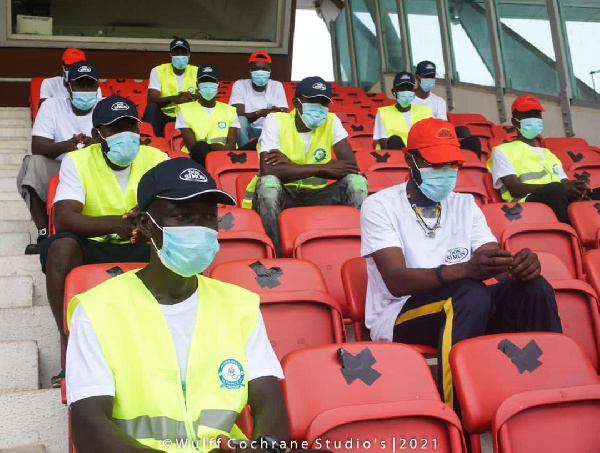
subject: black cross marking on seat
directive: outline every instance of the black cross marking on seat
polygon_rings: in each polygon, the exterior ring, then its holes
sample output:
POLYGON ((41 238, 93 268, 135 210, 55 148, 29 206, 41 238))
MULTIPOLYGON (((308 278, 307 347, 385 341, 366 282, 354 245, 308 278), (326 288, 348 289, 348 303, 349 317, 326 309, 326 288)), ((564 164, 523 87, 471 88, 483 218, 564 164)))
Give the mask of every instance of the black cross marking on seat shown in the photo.
POLYGON ((598 214, 600 215, 600 203, 596 203, 592 206, 594 206, 594 208, 596 208, 598 214))
POLYGON ((373 151, 370 153, 375 159, 377 164, 378 163, 384 163, 388 161, 389 157, 391 157, 391 156, 388 151, 384 154, 381 154, 375 151, 373 151))
POLYGON ((582 181, 583 181, 589 186, 591 181, 590 176, 591 176, 589 172, 584 171, 581 173, 575 173, 574 176, 577 180, 582 181))
POLYGON ((505 214, 505 216, 508 220, 512 221, 514 220, 518 220, 522 218, 521 214, 523 210, 522 206, 518 203, 515 206, 511 207, 505 204, 501 208, 505 214))
POLYGON ((582 153, 575 154, 571 151, 570 150, 566 152, 569 156, 573 161, 573 162, 577 162, 581 161, 584 157, 582 153))
POLYGON ((234 225, 234 221, 235 219, 231 212, 227 212, 224 216, 219 216, 218 219, 218 229, 228 231, 232 229, 234 225))
POLYGON ((151 142, 151 138, 145 137, 147 138, 145 138, 141 140, 140 139, 140 144, 142 145, 146 145, 146 146, 150 144, 151 142))
POLYGON ((375 115, 371 113, 370 112, 367 116, 372 119, 375 119, 375 115))
POLYGON ((261 261, 256 261, 248 266, 255 272, 257 282, 261 288, 267 287, 270 289, 282 285, 278 278, 284 273, 280 267, 272 267, 267 269, 261 261))
POLYGON ((352 130, 355 131, 363 131, 364 129, 365 128, 361 125, 351 125, 352 130))
POLYGON ((503 126, 503 128, 505 131, 510 133, 515 132, 516 128, 513 126, 503 126))
POLYGON ((520 374, 522 374, 526 371, 532 372, 543 364, 538 359, 542 354, 542 350, 536 342, 532 339, 525 347, 520 348, 507 339, 503 339, 498 345, 498 349, 511 359, 517 368, 520 374))
POLYGON ((227 154, 231 161, 231 163, 246 163, 247 161, 247 154, 244 152, 240 153, 236 153, 231 151, 227 154))
POLYGON ((105 271, 110 275, 111 278, 115 277, 124 273, 124 272, 121 267, 117 266, 115 266, 105 271))
POLYGON ((339 360, 342 364, 340 370, 348 385, 352 384, 358 378, 370 387, 381 375, 381 373, 371 367, 377 362, 368 346, 356 355, 353 355, 343 348, 339 348, 337 352, 339 360))

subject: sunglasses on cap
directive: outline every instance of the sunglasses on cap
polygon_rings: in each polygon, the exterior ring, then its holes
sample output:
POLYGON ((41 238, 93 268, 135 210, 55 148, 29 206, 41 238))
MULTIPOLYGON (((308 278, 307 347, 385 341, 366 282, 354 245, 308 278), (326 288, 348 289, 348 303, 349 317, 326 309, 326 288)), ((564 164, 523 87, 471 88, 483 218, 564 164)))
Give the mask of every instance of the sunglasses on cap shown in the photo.
POLYGON ((462 165, 463 164, 456 161, 452 162, 436 163, 431 163, 427 161, 421 156, 420 160, 424 163, 424 167, 419 166, 413 156, 413 160, 415 164, 418 168, 429 168, 436 169, 448 168, 457 169, 461 167, 462 165))

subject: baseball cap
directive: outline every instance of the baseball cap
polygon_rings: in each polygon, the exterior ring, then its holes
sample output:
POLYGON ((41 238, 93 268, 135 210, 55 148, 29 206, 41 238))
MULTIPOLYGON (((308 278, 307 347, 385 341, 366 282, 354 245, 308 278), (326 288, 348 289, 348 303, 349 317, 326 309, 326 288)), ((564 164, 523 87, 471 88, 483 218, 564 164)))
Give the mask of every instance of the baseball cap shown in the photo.
POLYGON ((253 53, 252 53, 248 61, 248 63, 256 62, 260 61, 265 62, 271 64, 272 62, 270 55, 265 51, 257 51, 253 53))
POLYGON ((171 51, 176 48, 179 47, 185 48, 186 50, 190 51, 190 46, 187 40, 186 40, 182 38, 176 38, 170 42, 169 51, 171 51))
POLYGON ((139 121, 137 109, 134 103, 128 99, 117 95, 112 95, 97 102, 96 106, 92 114, 92 123, 94 128, 104 125, 110 124, 121 118, 127 117, 134 118, 139 121))
POLYGON ((527 94, 516 98, 512 105, 511 111, 513 112, 517 111, 521 112, 525 112, 533 110, 545 111, 540 101, 535 95, 527 94))
POLYGON ((79 49, 75 48, 67 48, 64 52, 62 56, 62 63, 67 66, 70 66, 75 63, 86 59, 84 52, 79 49))
POLYGON ((84 60, 75 63, 70 66, 68 73, 68 81, 71 82, 80 78, 89 77, 97 81, 99 77, 98 72, 96 66, 92 63, 84 60))
POLYGON ((394 86, 398 86, 406 83, 415 86, 415 78, 413 74, 409 72, 405 71, 400 72, 395 75, 394 79, 394 86))
POLYGON ((214 79, 218 81, 220 77, 219 69, 215 66, 210 64, 205 64, 198 69, 197 75, 197 79, 200 79, 202 77, 209 77, 214 79))
POLYGON ((198 196, 212 194, 217 203, 229 205, 235 205, 235 200, 227 192, 217 189, 215 181, 202 165, 189 158, 182 157, 167 160, 160 163, 144 174, 138 183, 137 195, 138 207, 143 212, 155 198, 177 201, 190 199, 198 196))
POLYGON ((425 60, 418 63, 416 67, 416 74, 423 75, 435 74, 436 72, 436 66, 433 62, 425 60))
POLYGON ((407 142, 407 146, 404 151, 416 149, 426 161, 433 164, 437 164, 449 162, 456 162, 463 163, 465 159, 461 150, 459 142, 456 135, 454 126, 444 120, 432 118, 428 118, 415 123, 411 128, 408 134, 407 142))
POLYGON ((307 98, 324 97, 331 101, 332 93, 332 89, 330 84, 320 77, 316 76, 308 77, 298 82, 295 92, 295 97, 303 96, 303 97, 307 98))

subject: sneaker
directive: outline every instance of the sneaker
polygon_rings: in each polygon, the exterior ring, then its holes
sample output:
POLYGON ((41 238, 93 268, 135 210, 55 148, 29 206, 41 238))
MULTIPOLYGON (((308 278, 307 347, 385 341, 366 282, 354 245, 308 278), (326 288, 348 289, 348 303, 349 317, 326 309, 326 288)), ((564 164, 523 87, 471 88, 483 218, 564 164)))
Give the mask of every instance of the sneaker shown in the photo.
POLYGON ((51 382, 52 388, 59 388, 61 387, 61 383, 65 378, 65 370, 61 369, 59 373, 55 376, 51 378, 51 382))
POLYGON ((25 251, 25 255, 30 255, 39 254, 40 252, 39 245, 40 247, 41 242, 45 240, 48 237, 47 228, 44 228, 38 231, 38 237, 35 244, 31 244, 27 245, 25 251))

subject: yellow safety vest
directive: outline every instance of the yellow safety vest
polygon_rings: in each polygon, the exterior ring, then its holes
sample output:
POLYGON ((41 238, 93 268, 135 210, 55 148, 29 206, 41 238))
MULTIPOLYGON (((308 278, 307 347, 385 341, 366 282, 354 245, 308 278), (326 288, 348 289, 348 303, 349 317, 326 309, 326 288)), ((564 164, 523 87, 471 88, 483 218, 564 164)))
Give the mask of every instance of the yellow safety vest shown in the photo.
MULTIPOLYGON (((549 150, 545 148, 540 148, 544 151, 542 156, 532 150, 531 146, 519 140, 515 140, 498 146, 493 149, 499 149, 512 163, 519 181, 526 184, 547 184, 561 181, 558 170, 562 164, 560 160, 549 150)), ((517 201, 525 201, 526 197, 517 199, 512 196, 506 187, 503 184, 499 189, 503 200, 510 202, 517 201)), ((488 159, 487 164, 488 171, 492 171, 494 153, 492 156, 488 159)))
MULTIPOLYGON (((237 112, 236 108, 224 103, 217 101, 210 115, 206 111, 204 107, 198 102, 192 102, 180 105, 180 110, 187 124, 193 131, 197 141, 206 141, 210 144, 218 143, 226 145, 229 128, 237 117, 237 112)), ((182 152, 189 153, 187 147, 183 145, 182 152)))
MULTIPOLYGON (((125 193, 123 193, 114 173, 105 161, 100 144, 94 144, 84 148, 68 153, 72 160, 85 191, 85 200, 82 212, 85 216, 95 217, 124 214, 137 205, 137 187, 142 175, 162 161, 166 160, 167 156, 164 152, 149 146, 141 145, 138 155, 130 167, 131 168, 127 187, 125 193)), ((91 239, 101 242, 123 243, 128 241, 123 241, 114 234, 107 237, 96 237, 91 239)))
MULTIPOLYGON (((395 104, 393 105, 379 108, 377 113, 379 113, 388 138, 394 135, 401 137, 405 144, 407 144, 407 139, 410 128, 407 124, 404 115, 397 109, 395 104)), ((411 114, 411 126, 424 119, 431 118, 433 115, 431 107, 411 104, 410 112, 411 114)), ((375 149, 381 149, 379 144, 375 149)))
MULTIPOLYGON (((334 121, 336 117, 334 113, 328 113, 325 122, 317 128, 312 130, 308 152, 305 152, 305 143, 296 128, 295 119, 296 111, 294 108, 290 113, 281 112, 269 114, 275 116, 279 126, 280 151, 284 154, 295 164, 301 165, 314 164, 326 164, 332 159, 333 135, 334 121)), ((327 180, 316 176, 286 183, 286 186, 301 189, 319 189, 326 186, 327 180)), ((242 204, 243 208, 252 208, 252 198, 260 175, 256 175, 251 181, 247 187, 242 204)))
MULTIPOLYGON (((198 67, 193 65, 188 64, 184 71, 184 76, 180 90, 178 88, 176 77, 171 63, 166 63, 156 67, 161 85, 161 97, 174 96, 178 95, 180 91, 188 91, 193 94, 197 92, 197 75, 198 67)), ((174 118, 177 114, 179 105, 171 103, 161 109, 164 114, 174 118)))
POLYGON ((255 329, 259 313, 259 296, 242 288, 198 275, 198 312, 190 350, 185 384, 181 380, 181 375, 171 335, 160 305, 133 270, 114 278, 72 299, 68 308, 69 321, 77 304, 81 303, 96 335, 106 361, 114 375, 115 385, 112 420, 123 432, 152 448, 169 452, 209 451, 216 448, 214 441, 219 434, 236 439, 247 439, 234 422, 248 401, 248 372, 245 351, 246 343, 255 329), (188 440, 187 448, 180 448, 188 440))

